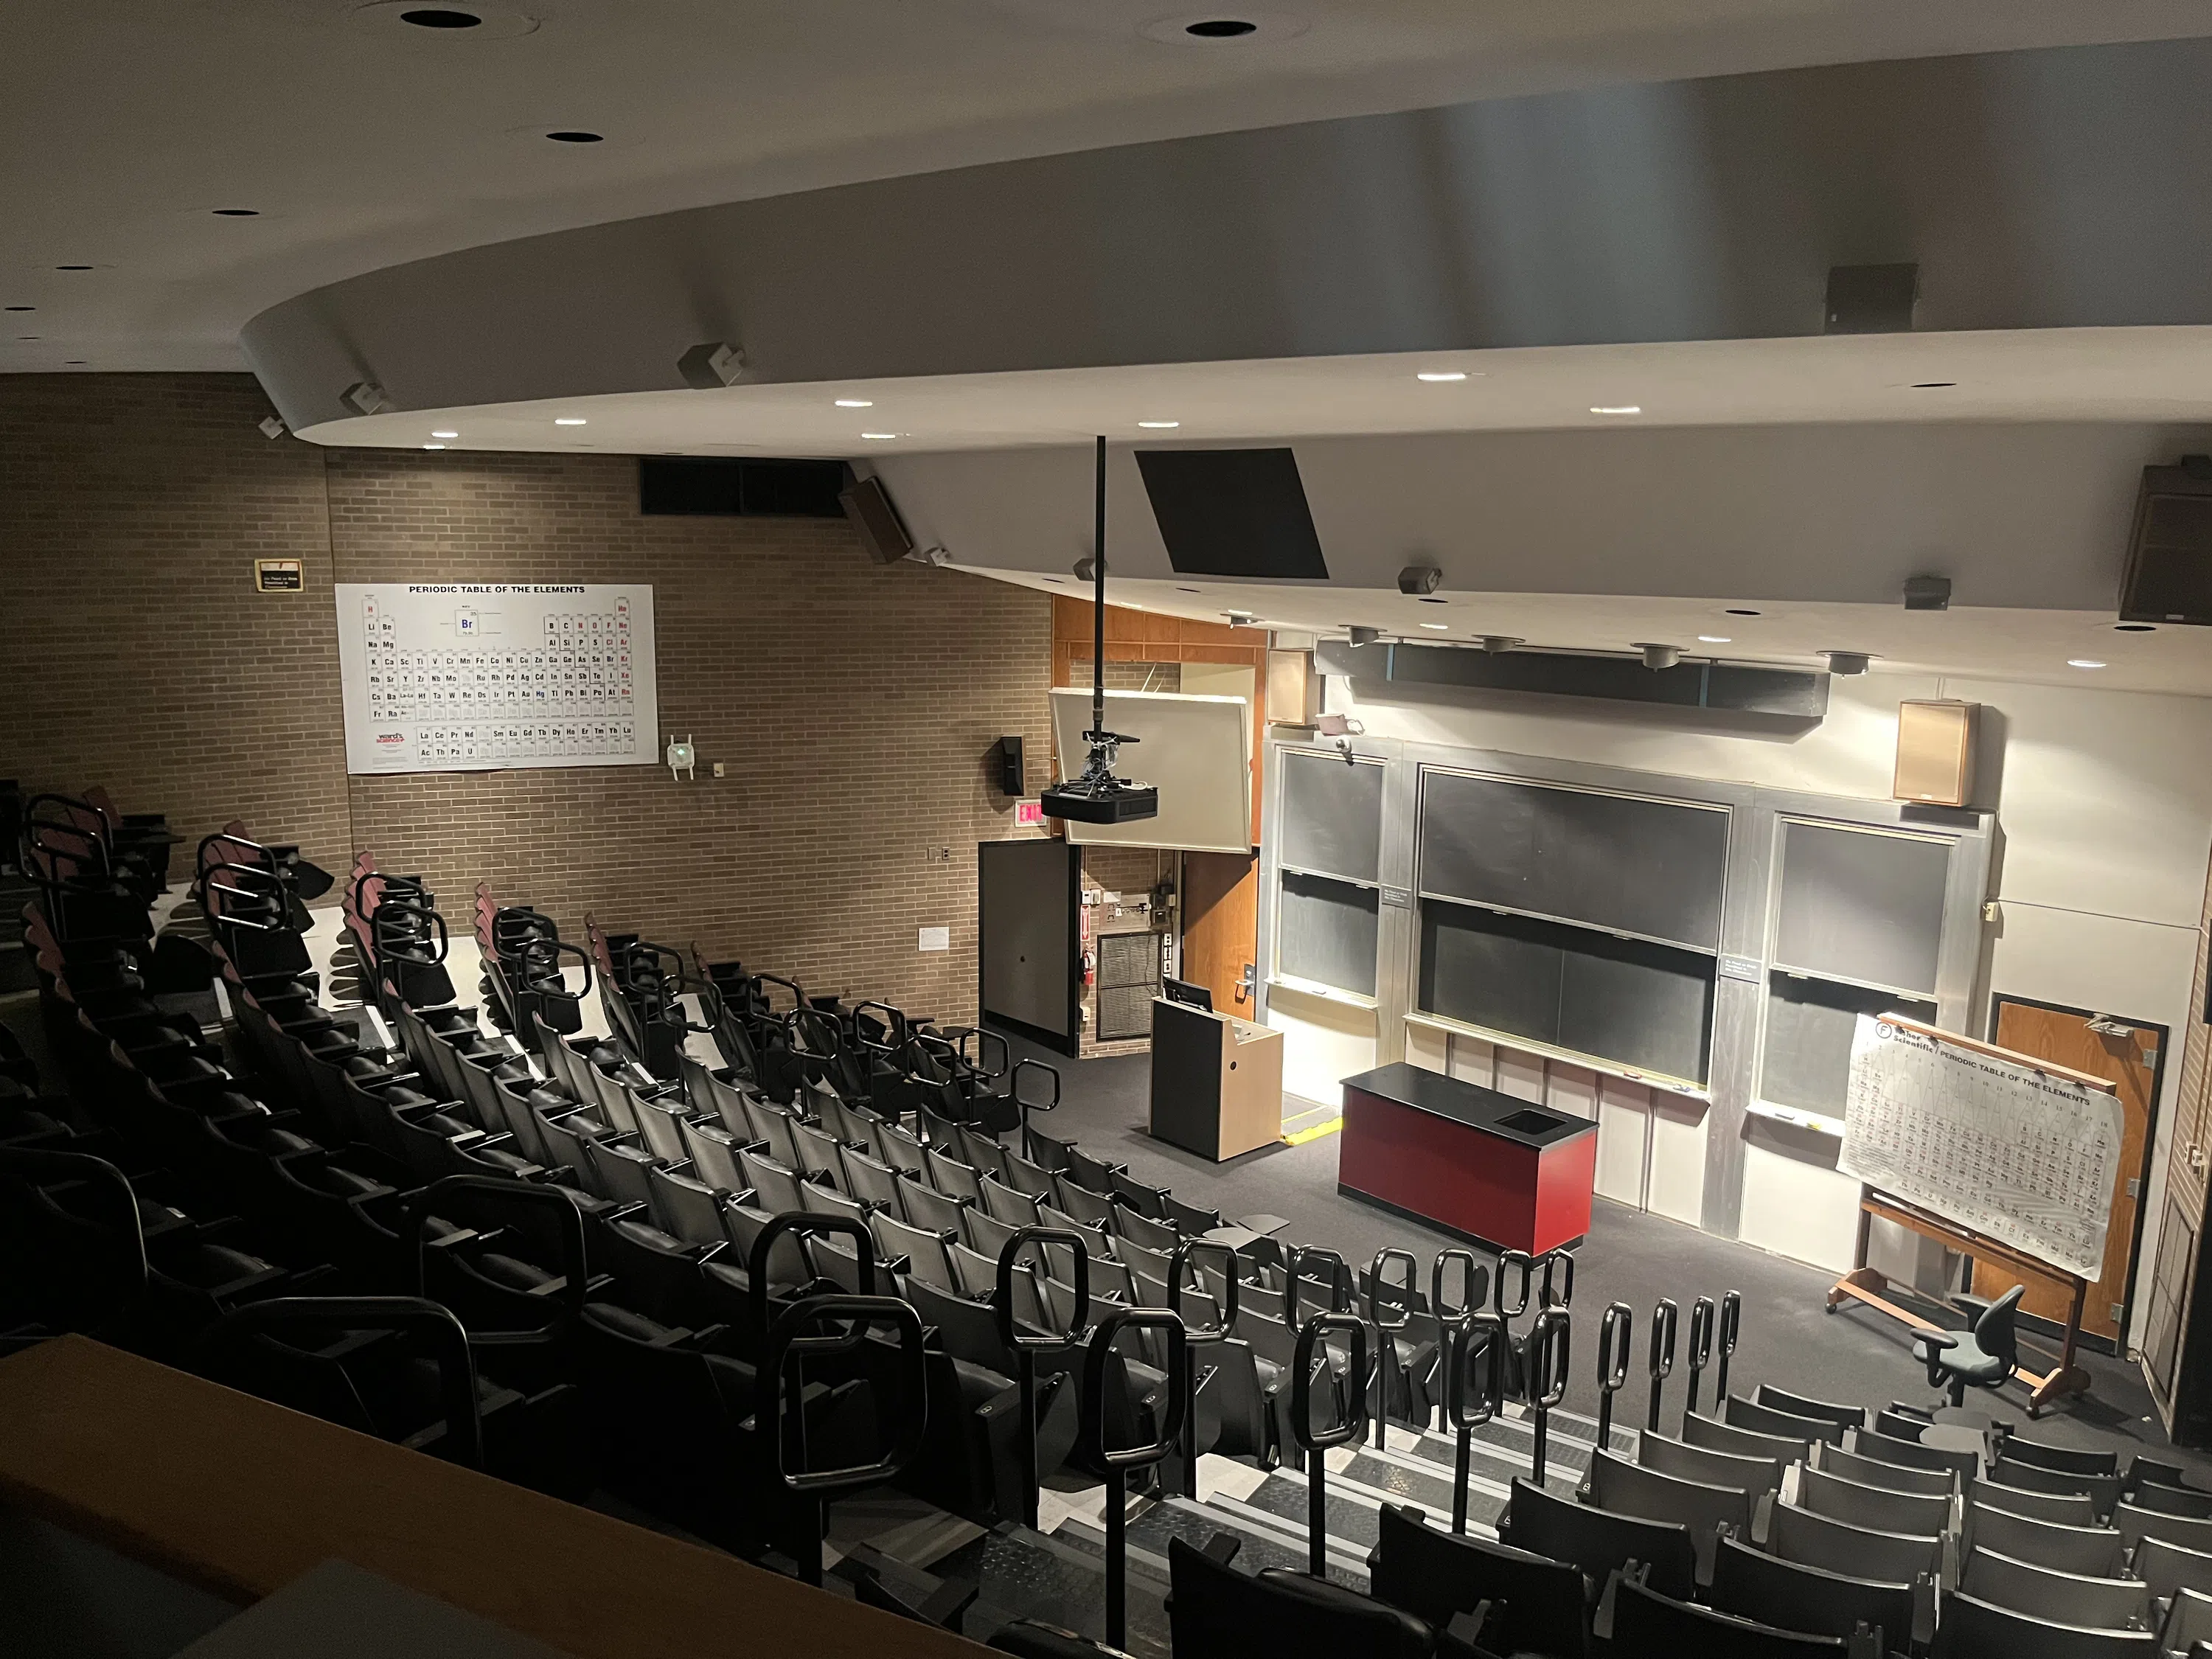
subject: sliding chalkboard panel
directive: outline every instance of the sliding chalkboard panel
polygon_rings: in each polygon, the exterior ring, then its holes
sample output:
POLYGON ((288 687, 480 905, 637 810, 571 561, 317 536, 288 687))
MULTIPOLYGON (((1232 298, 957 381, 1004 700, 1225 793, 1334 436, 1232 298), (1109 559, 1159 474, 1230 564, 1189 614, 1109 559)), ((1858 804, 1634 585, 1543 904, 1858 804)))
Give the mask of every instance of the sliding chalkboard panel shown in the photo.
POLYGON ((1781 891, 1773 958, 1790 969, 1911 992, 1933 994, 1942 928, 1951 841, 1789 819, 1784 821, 1781 891))
POLYGON ((1299 755, 1287 750, 1277 750, 1281 772, 1281 862, 1293 868, 1327 873, 1370 884, 1378 881, 1382 790, 1386 768, 1377 763, 1348 762, 1337 754, 1299 755))
POLYGON ((1697 952, 1432 899, 1423 900, 1418 1005, 1425 1012, 1621 1066, 1701 1084, 1708 1078, 1715 976, 1713 958, 1697 952))
POLYGON ((1280 877, 1277 921, 1277 972, 1370 998, 1376 994, 1379 908, 1377 890, 1324 878, 1285 872, 1280 877))
POLYGON ((1759 1096, 1767 1102, 1842 1119, 1849 1084, 1851 1047, 1858 1015, 1895 1012, 1930 1024, 1937 1018, 1937 1005, 1876 990, 1791 975, 1778 969, 1771 975, 1759 1096))
POLYGON ((1715 951, 1718 949, 1729 816, 1724 809, 1429 769, 1423 775, 1419 836, 1420 885, 1424 892, 1715 951))

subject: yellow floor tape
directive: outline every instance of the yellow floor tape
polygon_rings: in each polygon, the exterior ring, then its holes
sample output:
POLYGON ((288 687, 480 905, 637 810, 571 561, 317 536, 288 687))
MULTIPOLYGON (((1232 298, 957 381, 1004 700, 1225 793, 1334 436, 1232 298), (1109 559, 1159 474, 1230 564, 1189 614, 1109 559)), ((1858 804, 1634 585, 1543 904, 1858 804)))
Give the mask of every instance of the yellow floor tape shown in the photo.
POLYGON ((1337 1132, 1342 1127, 1342 1119, 1340 1115, 1316 1125, 1285 1134, 1283 1138, 1284 1144, 1295 1146, 1337 1132))

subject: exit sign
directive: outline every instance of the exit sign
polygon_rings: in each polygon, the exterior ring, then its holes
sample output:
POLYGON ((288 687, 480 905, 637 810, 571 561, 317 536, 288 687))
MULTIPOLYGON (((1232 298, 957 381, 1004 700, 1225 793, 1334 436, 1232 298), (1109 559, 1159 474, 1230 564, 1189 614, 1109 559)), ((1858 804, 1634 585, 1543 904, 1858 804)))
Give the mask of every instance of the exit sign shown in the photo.
POLYGON ((1016 807, 1016 828, 1042 827, 1044 822, 1041 799, 1018 801, 1016 807))

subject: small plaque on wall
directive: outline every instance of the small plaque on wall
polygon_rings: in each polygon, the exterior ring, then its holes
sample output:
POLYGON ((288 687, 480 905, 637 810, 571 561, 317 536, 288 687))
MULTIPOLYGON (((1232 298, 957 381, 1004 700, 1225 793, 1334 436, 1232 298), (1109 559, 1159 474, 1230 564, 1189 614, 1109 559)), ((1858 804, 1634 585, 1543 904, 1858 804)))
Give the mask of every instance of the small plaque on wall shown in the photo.
POLYGON ((302 592, 304 586, 303 562, 297 559, 257 559, 254 562, 255 584, 258 592, 264 593, 302 592))

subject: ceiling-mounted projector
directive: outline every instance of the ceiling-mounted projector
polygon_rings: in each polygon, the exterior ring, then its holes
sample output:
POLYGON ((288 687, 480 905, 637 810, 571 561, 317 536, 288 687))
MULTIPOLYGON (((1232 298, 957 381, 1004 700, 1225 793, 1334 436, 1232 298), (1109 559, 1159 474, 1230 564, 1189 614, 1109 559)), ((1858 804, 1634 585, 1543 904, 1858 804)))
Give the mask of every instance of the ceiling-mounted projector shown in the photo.
POLYGON ((1042 791, 1041 804, 1044 815, 1068 822, 1112 825, 1154 818, 1158 813, 1158 791, 1152 785, 1113 775, 1120 744, 1139 741, 1106 730, 1104 714, 1104 630, 1106 556, 1106 439, 1100 435, 1096 448, 1094 549, 1086 562, 1094 587, 1094 680, 1091 726, 1083 735, 1089 750, 1086 763, 1080 775, 1042 791))

